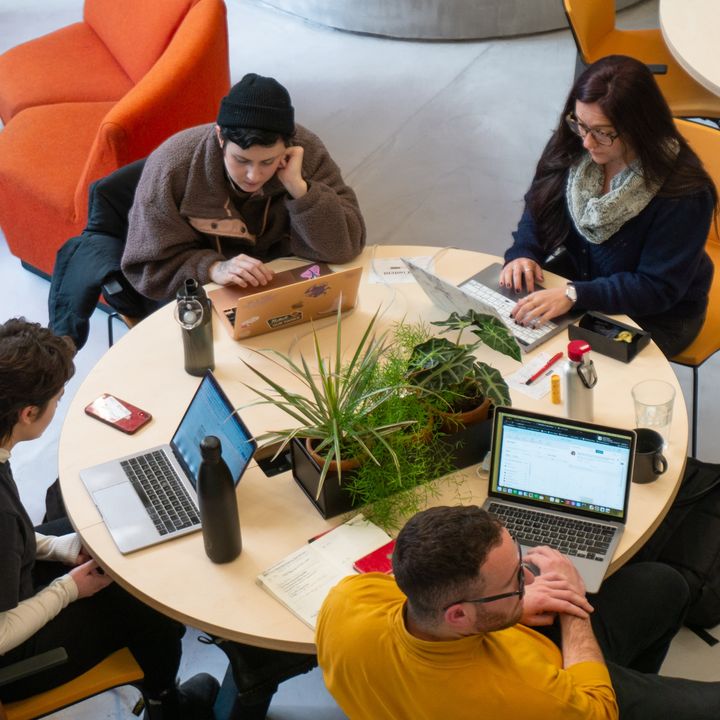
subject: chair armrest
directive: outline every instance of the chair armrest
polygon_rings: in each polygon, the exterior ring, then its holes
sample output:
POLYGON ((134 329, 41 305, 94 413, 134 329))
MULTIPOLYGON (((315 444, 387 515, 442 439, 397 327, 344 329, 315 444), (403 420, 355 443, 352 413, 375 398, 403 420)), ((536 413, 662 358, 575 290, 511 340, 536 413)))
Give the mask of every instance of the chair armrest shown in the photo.
POLYGON ((69 659, 66 650, 62 647, 58 647, 12 664, 0 669, 0 686, 17 681, 42 671, 64 664, 69 659))

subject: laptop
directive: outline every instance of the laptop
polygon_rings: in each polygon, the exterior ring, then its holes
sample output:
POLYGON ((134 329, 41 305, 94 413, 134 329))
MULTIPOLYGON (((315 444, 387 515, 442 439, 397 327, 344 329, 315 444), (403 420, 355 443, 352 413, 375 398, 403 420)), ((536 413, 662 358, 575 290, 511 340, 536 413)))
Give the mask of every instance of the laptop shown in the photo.
POLYGON ((160 446, 81 470, 80 477, 91 496, 120 552, 127 553, 196 531, 201 527, 196 489, 201 457, 199 444, 206 435, 216 435, 221 441, 223 457, 237 485, 257 448, 253 437, 209 370, 203 378, 169 444, 160 446))
POLYGON ((537 545, 548 545, 571 557, 590 593, 598 590, 618 544, 627 519, 629 494, 636 441, 634 431, 544 415, 514 408, 497 407, 494 415, 489 477, 488 498, 483 508, 500 518, 524 550, 537 545))
POLYGON ((241 288, 235 285, 228 286, 211 291, 208 294, 223 324, 234 339, 239 340, 323 317, 336 315, 339 305, 344 312, 355 307, 363 267, 354 267, 333 272, 325 263, 312 263, 277 273, 268 285, 255 288, 241 288))
MULTIPOLYGON (((470 308, 479 313, 492 315, 499 318, 514 336, 523 352, 530 352, 577 320, 583 313, 577 310, 573 310, 536 328, 520 326, 509 316, 518 299, 527 295, 527 290, 516 294, 513 289, 499 287, 499 280, 502 267, 501 263, 494 263, 456 286, 423 268, 409 259, 401 258, 425 293, 435 305, 449 312, 457 312, 463 316, 470 308)), ((541 285, 536 285, 536 289, 543 289, 541 285)))

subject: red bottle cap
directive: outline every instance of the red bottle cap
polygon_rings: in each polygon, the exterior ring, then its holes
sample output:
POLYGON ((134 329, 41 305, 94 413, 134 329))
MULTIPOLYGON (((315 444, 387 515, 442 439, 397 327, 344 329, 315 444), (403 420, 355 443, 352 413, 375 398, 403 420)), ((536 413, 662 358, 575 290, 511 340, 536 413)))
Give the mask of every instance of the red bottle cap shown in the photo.
POLYGON ((584 353, 585 354, 591 350, 591 346, 584 340, 574 340, 569 342, 567 350, 568 357, 571 361, 578 362, 582 362, 584 353))

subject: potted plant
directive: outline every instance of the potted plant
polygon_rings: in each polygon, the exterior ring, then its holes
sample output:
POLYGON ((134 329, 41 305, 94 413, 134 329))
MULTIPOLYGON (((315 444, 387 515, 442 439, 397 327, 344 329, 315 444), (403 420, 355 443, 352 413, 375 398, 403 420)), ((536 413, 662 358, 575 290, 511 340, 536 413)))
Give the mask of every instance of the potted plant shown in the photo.
POLYGON ((428 401, 444 418, 444 427, 449 433, 468 424, 486 419, 491 405, 510 405, 511 401, 508 386, 499 371, 476 358, 475 351, 482 344, 520 361, 520 349, 514 337, 503 323, 496 316, 481 314, 470 309, 464 316, 454 312, 444 321, 438 321, 431 324, 444 328, 443 332, 457 329, 458 333, 454 342, 446 338, 432 337, 416 345, 413 349, 408 362, 406 375, 408 382, 420 389, 426 396, 428 401), (469 329, 479 338, 474 342, 465 344, 460 341, 465 329, 469 329))
POLYGON ((317 333, 313 328, 313 357, 311 363, 301 356, 298 363, 288 355, 274 350, 255 351, 271 359, 303 386, 297 393, 246 362, 247 367, 269 387, 266 391, 244 383, 261 398, 250 405, 269 403, 280 408, 295 421, 294 425, 284 429, 267 431, 256 438, 261 447, 277 445, 276 457, 290 445, 294 477, 326 518, 352 508, 352 495, 341 490, 344 476, 362 462, 380 463, 375 454, 382 448, 384 460, 399 468, 396 452, 388 442, 388 436, 417 423, 416 419, 397 417, 390 419, 379 411, 404 389, 396 383, 383 385, 378 382, 378 369, 387 346, 387 333, 376 334, 377 313, 370 319, 348 361, 343 363, 342 344, 342 315, 338 309, 334 358, 325 357, 317 333), (329 475, 333 476, 333 482, 326 482, 329 475))

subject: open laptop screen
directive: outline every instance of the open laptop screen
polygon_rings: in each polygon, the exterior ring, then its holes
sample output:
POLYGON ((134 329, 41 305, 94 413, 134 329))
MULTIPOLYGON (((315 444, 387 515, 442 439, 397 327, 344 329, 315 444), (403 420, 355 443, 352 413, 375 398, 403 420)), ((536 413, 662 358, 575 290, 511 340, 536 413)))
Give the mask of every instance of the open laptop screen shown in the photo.
POLYGON ((220 439, 222 450, 222 456, 229 468, 233 479, 237 483, 254 453, 256 448, 256 444, 246 426, 234 411, 232 404, 220 387, 212 374, 208 372, 204 377, 174 435, 171 442, 172 449, 195 488, 201 461, 200 443, 205 436, 214 435, 220 439))
POLYGON ((613 428, 507 408, 497 408, 495 413, 489 495, 528 504, 534 504, 579 514, 625 522, 634 451, 635 437, 632 431, 613 428))

